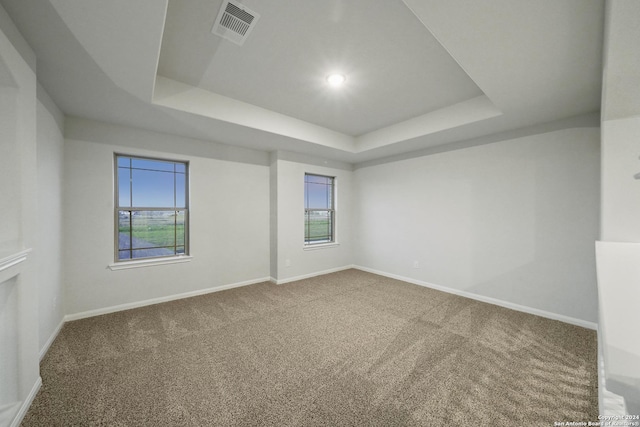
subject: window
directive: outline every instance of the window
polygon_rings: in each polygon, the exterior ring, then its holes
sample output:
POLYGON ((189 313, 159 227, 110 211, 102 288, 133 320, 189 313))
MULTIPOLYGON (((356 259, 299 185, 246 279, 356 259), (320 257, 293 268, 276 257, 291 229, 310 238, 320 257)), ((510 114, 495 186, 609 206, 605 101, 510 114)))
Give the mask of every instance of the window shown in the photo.
POLYGON ((335 192, 334 177, 323 176, 319 175, 305 174, 305 245, 328 243, 334 242, 335 236, 335 192))
POLYGON ((145 258, 169 257, 188 254, 188 164, 184 162, 155 159, 120 155, 116 155, 115 210, 116 237, 115 252, 115 261, 122 261, 145 258))

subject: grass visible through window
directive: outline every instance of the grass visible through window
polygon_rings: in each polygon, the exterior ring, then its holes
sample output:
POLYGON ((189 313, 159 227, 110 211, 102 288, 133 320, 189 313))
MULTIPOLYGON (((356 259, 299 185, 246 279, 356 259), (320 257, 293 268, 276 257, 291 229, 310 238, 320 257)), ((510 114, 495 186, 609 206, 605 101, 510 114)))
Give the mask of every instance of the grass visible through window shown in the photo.
POLYGON ((117 192, 116 196, 117 234, 117 260, 171 256, 187 253, 187 167, 186 163, 121 156, 117 156, 117 192))
POLYGON ((334 182, 335 178, 331 177, 317 175, 305 174, 305 244, 329 243, 334 241, 334 232, 335 228, 334 219, 335 212, 334 207, 334 199, 335 195, 334 182))

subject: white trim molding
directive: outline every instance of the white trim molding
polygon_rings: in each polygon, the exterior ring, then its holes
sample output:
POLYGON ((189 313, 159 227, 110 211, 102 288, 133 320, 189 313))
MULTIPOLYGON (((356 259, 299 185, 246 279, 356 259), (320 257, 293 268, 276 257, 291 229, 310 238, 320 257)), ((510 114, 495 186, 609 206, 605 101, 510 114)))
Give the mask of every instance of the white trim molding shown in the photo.
POLYGON ((113 271, 128 269, 145 267, 170 264, 190 262, 192 260, 192 256, 185 255, 179 256, 162 258, 144 259, 140 260, 128 261, 113 263, 108 265, 108 268, 113 271))
POLYGON ((33 249, 25 249, 20 251, 13 253, 0 259, 0 271, 2 271, 20 263, 26 260, 28 255, 33 249))
POLYGON ((622 416, 629 415, 624 398, 610 391, 606 387, 606 380, 604 356, 603 349, 602 334, 599 327, 598 329, 597 339, 598 347, 597 363, 598 371, 598 388, 599 414, 607 416, 622 416))
POLYGON ((64 317, 60 322, 47 341, 44 346, 40 349, 39 360, 42 361, 42 360, 48 351, 50 347, 55 340, 62 329, 62 326, 63 328, 65 322, 64 317))
POLYGON ((42 384, 42 380, 39 375, 27 397, 22 403, 11 424, 11 427, 18 427, 23 420, 28 410, 36 396, 42 384))
POLYGON ((331 243, 315 244, 308 244, 303 246, 303 250, 307 251, 312 250, 318 250, 341 246, 339 242, 329 242, 331 243))
POLYGON ((21 273, 21 269, 20 264, 27 260, 28 255, 32 250, 31 248, 8 254, 0 259, 0 283, 4 282, 21 273), (12 268, 17 267, 16 270, 12 268), (14 271, 10 271, 13 269, 14 271))
POLYGON ((78 313, 65 315, 64 322, 66 322, 126 310, 186 298, 207 294, 239 287, 260 283, 269 282, 271 277, 264 277, 256 279, 214 287, 161 297, 135 302, 122 304, 114 306, 101 308, 78 313))
POLYGON ((353 268, 391 278, 433 289, 457 295, 487 303, 542 317, 582 327, 593 330, 597 330, 597 325, 596 323, 559 314, 498 299, 468 292, 448 287, 433 284, 423 281, 399 275, 384 272, 362 266, 354 265, 353 268))
POLYGON ((314 277, 326 274, 328 274, 353 268, 355 268, 354 265, 347 265, 345 266, 339 267, 322 271, 307 274, 293 277, 280 280, 272 277, 270 278, 271 282, 279 285, 292 282, 314 277))

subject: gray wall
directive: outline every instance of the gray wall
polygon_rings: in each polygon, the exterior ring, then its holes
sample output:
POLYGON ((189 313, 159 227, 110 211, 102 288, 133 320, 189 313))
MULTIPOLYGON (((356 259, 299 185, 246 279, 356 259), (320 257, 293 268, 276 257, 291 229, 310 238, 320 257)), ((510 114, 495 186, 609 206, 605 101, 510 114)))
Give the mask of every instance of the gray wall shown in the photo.
POLYGON ((562 130, 359 169, 354 172, 356 201, 355 246, 355 263, 364 267, 428 283, 591 322, 597 322, 597 299, 593 245, 598 236, 599 168, 599 128, 576 128, 562 130))
POLYGON ((352 173, 350 166, 338 162, 320 161, 299 156, 289 156, 279 152, 276 160, 277 188, 277 250, 275 262, 277 266, 277 282, 281 283, 316 274, 351 267, 353 263, 353 252, 352 237, 354 198, 352 183, 352 173), (304 173, 310 173, 335 177, 336 195, 336 244, 327 246, 320 245, 312 248, 304 248, 304 173))
POLYGON ((38 102, 36 111, 37 123, 37 187, 38 220, 36 245, 37 263, 39 330, 39 346, 41 355, 46 351, 62 322, 64 315, 64 289, 62 280, 63 248, 62 242, 64 237, 62 232, 63 210, 62 200, 63 186, 63 149, 64 139, 63 135, 64 117, 41 86, 37 87, 38 102))
POLYGON ((637 48, 640 35, 640 28, 637 24, 640 3, 633 0, 618 0, 607 3, 603 84, 602 125, 602 211, 601 240, 628 242, 640 242, 640 181, 633 178, 635 174, 640 173, 640 142, 638 138, 640 134, 640 55, 637 48))
POLYGON ((67 314, 75 314, 257 280, 266 280, 269 276, 269 179, 268 156, 227 147, 219 151, 216 144, 72 118, 66 120, 64 195, 65 215, 64 228, 65 278, 67 293, 67 314), (114 261, 113 163, 114 152, 190 161, 190 252, 193 258, 190 262, 113 271, 108 268, 114 261), (246 161, 228 161, 229 157, 246 161))
MULTIPOLYGON (((638 49, 640 30, 637 21, 640 11, 640 2, 633 0, 617 0, 607 2, 605 25, 605 43, 602 115, 602 185, 600 241, 597 246, 600 311, 599 339, 602 352, 605 384, 601 385, 601 397, 605 385, 608 390, 624 396, 628 413, 633 414, 640 412, 640 343, 637 338, 637 310, 640 303, 639 271, 640 259, 640 180, 633 177, 640 172, 640 56, 638 49)), ((606 404, 600 411, 606 413, 613 408, 606 404)))

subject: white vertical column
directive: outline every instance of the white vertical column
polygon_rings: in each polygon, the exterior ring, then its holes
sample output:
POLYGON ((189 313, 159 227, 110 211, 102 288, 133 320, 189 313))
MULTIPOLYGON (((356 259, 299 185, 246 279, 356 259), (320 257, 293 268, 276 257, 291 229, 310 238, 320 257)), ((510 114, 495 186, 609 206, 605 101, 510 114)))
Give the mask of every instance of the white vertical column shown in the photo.
MULTIPOLYGON (((0 27, 0 236, 0 426, 18 425, 40 385, 39 370, 37 292, 34 263, 27 256, 35 242, 37 198, 36 153, 36 75, 25 61, 5 33, 6 29, 0 27)), ((10 20, 2 19, 3 25, 12 25, 10 20)), ((6 12, 0 7, 0 13, 6 16, 6 12)))
MULTIPOLYGON (((640 3, 636 0, 608 0, 606 4, 603 82, 601 159, 601 241, 597 245, 598 288, 599 294, 599 337, 604 359, 604 373, 606 389, 624 397, 628 411, 633 414, 640 412, 640 354, 637 309, 640 305, 640 198, 640 180, 634 179, 640 169, 640 52, 637 47, 640 39, 640 3)), ((607 412, 606 406, 600 411, 607 412)))

